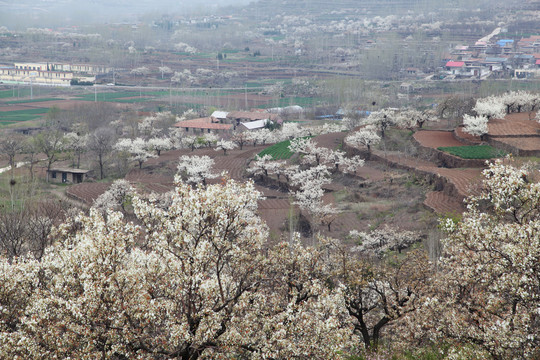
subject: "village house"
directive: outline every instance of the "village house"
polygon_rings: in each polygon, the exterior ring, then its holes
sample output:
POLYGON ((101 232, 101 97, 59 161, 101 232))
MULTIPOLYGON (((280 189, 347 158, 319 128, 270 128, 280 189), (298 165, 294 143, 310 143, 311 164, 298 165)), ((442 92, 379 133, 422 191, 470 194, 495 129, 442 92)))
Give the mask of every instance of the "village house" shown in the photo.
POLYGON ((517 47, 517 51, 519 51, 528 54, 532 54, 536 53, 540 51, 540 36, 536 35, 535 36, 531 36, 528 38, 523 38, 518 42, 517 47))
POLYGON ((73 168, 52 168, 49 170, 47 170, 47 182, 60 183, 75 184, 83 182, 87 177, 90 170, 79 169, 73 168))
POLYGON ((448 73, 452 75, 471 75, 469 70, 466 67, 466 65, 464 61, 453 61, 451 60, 446 63, 445 67, 448 73))
POLYGON ((207 117, 201 118, 181 121, 173 125, 173 127, 184 129, 188 133, 199 134, 210 133, 212 132, 218 134, 227 134, 236 129, 236 126, 232 124, 225 124, 221 123, 219 119, 212 117, 207 117))

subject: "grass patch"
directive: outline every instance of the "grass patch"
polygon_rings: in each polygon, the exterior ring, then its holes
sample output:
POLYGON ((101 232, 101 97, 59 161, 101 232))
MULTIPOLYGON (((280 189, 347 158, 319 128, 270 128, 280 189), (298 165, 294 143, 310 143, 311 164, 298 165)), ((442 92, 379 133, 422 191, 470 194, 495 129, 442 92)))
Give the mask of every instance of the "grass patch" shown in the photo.
POLYGON ((507 154, 503 151, 493 147, 489 145, 475 145, 471 146, 444 147, 437 148, 440 150, 448 153, 452 155, 457 156, 464 159, 489 159, 502 157, 507 154))

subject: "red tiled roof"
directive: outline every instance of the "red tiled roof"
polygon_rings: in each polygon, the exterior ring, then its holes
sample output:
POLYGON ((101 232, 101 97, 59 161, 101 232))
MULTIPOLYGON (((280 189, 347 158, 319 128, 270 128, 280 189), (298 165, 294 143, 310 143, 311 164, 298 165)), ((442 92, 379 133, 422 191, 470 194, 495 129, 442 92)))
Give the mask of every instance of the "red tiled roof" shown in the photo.
POLYGON ((462 67, 466 64, 462 61, 448 61, 446 64, 447 67, 462 67))
POLYGON ((231 124, 224 124, 213 122, 211 117, 207 117, 205 118, 201 118, 181 121, 173 125, 174 127, 183 128, 211 129, 212 130, 229 130, 234 126, 231 124))

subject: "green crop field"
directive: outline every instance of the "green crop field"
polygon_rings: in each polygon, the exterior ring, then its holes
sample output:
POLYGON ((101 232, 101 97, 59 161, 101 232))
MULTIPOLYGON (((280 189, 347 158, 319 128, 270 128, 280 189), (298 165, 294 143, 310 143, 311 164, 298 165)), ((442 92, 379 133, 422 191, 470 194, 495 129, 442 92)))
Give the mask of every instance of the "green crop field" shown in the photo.
POLYGON ((97 96, 94 94, 87 94, 78 96, 78 99, 88 101, 94 101, 97 97, 97 101, 113 102, 123 98, 134 97, 142 94, 138 91, 123 91, 121 92, 115 92, 97 93, 97 96))
POLYGON ((19 122, 37 119, 48 112, 49 108, 38 108, 36 109, 30 109, 11 111, 0 112, 0 125, 7 125, 19 122))
POLYGON ((265 149, 258 154, 259 158, 265 155, 271 155, 273 159, 273 160, 288 159, 294 154, 287 148, 290 144, 290 140, 286 140, 286 141, 281 142, 273 145, 265 149))
POLYGON ((460 157, 464 159, 489 159, 501 157, 505 156, 507 154, 503 151, 488 145, 475 145, 473 146, 468 146, 446 147, 439 147, 438 149, 453 155, 460 157))
POLYGON ((18 104, 22 104, 40 102, 54 101, 61 100, 65 100, 61 98, 37 98, 39 99, 25 100, 21 100, 7 101, 3 104, 11 104, 9 105, 18 104))
MULTIPOLYGON (((290 140, 285 140, 287 141, 280 142, 268 147, 259 153, 258 156, 261 157, 265 155, 271 155, 274 160, 289 159, 294 153, 289 150, 290 140)), ((311 139, 311 136, 306 137, 311 139)))
POLYGON ((30 89, 26 88, 22 88, 18 90, 12 90, 14 89, 0 91, 0 99, 11 98, 15 98, 18 96, 23 97, 30 96, 30 89))

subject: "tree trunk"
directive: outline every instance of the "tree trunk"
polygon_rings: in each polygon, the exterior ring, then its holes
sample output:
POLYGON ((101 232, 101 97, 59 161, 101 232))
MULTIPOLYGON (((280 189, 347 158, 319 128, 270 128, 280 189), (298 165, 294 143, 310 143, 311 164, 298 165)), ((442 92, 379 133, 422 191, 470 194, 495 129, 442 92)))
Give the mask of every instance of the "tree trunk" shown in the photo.
POLYGON ((100 179, 103 179, 104 178, 103 165, 103 161, 101 153, 99 156, 98 154, 98 159, 100 170, 100 179))

